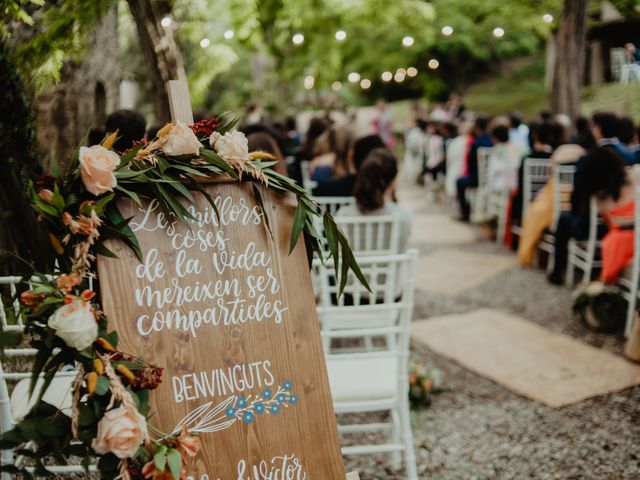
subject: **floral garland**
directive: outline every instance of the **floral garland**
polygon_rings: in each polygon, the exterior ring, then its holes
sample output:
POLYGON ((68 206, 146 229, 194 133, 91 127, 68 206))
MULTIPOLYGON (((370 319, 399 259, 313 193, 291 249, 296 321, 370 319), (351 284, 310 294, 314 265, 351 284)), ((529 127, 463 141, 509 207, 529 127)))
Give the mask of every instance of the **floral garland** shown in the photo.
MULTIPOLYGON (((246 136, 233 129, 236 121, 225 115, 188 126, 180 122, 166 124, 151 142, 142 143, 120 155, 110 149, 118 132, 109 135, 100 145, 80 147, 62 170, 52 164, 52 174, 32 187, 33 207, 48 230, 58 267, 53 276, 35 274, 27 281, 28 289, 20 295, 21 313, 30 345, 37 350, 31 377, 30 394, 34 395, 37 379, 43 379, 34 408, 15 427, 0 437, 0 449, 13 449, 32 460, 35 475, 49 474, 41 459, 49 455, 65 465, 69 456, 79 456, 87 469, 93 457, 103 478, 132 479, 185 479, 187 462, 199 451, 198 438, 185 427, 179 432, 162 433, 148 423, 149 393, 162 381, 162 368, 118 350, 118 333, 110 329, 95 292, 90 287, 97 255, 116 256, 102 244, 106 238, 119 238, 131 247, 141 261, 141 251, 135 236, 118 209, 116 200, 127 196, 141 206, 143 199, 156 200, 163 212, 179 222, 194 218, 176 197, 195 203, 193 192, 202 192, 217 214, 216 205, 198 180, 204 177, 258 182, 274 190, 294 193, 298 199, 290 246, 292 251, 303 232, 311 251, 323 256, 321 237, 313 226, 313 216, 322 216, 324 232, 343 290, 349 268, 366 284, 344 236, 329 213, 314 201, 294 182, 270 169, 273 157, 263 152, 249 153, 246 136), (78 371, 72 385, 71 417, 40 400, 56 374, 64 366, 71 366, 78 371)), ((254 399, 247 408, 243 399, 235 399, 227 415, 250 422, 265 404, 264 399, 254 399)), ((270 411, 274 413, 284 401, 294 404, 298 399, 285 386, 270 411)), ((32 476, 26 469, 11 465, 0 465, 0 471, 32 476)), ((254 183, 253 192, 269 230, 269 223, 259 190, 254 183)))

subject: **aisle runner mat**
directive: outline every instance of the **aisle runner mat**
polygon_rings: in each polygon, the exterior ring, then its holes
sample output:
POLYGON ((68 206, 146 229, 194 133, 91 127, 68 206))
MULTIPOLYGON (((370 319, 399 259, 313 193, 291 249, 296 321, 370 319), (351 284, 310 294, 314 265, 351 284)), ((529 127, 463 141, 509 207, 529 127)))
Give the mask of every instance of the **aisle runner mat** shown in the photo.
POLYGON ((429 245, 438 245, 443 244, 454 245, 475 243, 478 240, 477 235, 473 228, 466 224, 461 223, 444 214, 415 214, 413 217, 411 234, 409 242, 411 246, 428 244, 429 245))
POLYGON ((443 249, 420 258, 417 265, 416 288, 421 291, 440 294, 455 295, 480 285, 502 271, 517 265, 517 258, 512 255, 497 255, 462 252, 454 250, 443 249))
POLYGON ((640 366, 635 365, 621 357, 583 343, 565 335, 553 333, 533 323, 505 313, 489 309, 482 309, 459 315, 451 315, 413 322, 412 337, 435 352, 451 359, 468 369, 492 380, 514 392, 552 407, 560 407, 578 402, 591 397, 621 390, 640 383, 640 366))

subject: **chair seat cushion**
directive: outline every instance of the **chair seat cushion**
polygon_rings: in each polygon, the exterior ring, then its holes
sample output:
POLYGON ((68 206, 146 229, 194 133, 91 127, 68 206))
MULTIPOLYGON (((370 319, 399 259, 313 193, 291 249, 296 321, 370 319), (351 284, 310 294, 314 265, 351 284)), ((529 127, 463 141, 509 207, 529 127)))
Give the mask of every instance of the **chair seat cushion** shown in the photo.
MULTIPOLYGON (((29 388, 30 380, 26 379, 20 380, 15 386, 11 394, 10 406, 13 419, 17 422, 26 416, 35 404, 43 385, 43 380, 41 377, 37 382, 32 396, 29 395, 29 388)), ((72 384, 74 380, 74 375, 55 376, 43 397, 43 401, 54 406, 60 410, 67 416, 71 416, 72 398, 72 384)))
POLYGON ((398 358, 394 356, 372 356, 348 358, 347 354, 344 356, 328 357, 327 365, 332 396, 334 402, 345 402, 377 400, 392 398, 397 394, 398 386, 398 358))

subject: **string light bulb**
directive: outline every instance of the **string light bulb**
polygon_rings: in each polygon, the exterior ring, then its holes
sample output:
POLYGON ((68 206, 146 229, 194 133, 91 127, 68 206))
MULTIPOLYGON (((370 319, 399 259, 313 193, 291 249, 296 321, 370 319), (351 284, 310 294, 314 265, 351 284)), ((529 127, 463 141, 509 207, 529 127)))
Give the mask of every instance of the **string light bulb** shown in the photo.
POLYGON ((434 70, 438 68, 439 66, 439 62, 437 59, 433 58, 427 62, 427 66, 431 69, 434 70))
POLYGON ((161 19, 161 26, 165 28, 167 28, 172 25, 172 20, 170 16, 167 15, 161 19))
POLYGON ((381 78, 384 82, 388 82, 392 80, 393 76, 392 72, 388 71, 386 71, 381 74, 381 78))
POLYGON ((203 38, 200 42, 200 47, 203 48, 207 48, 210 44, 210 40, 207 38, 203 38))
POLYGON ((305 77, 304 82, 304 88, 307 89, 311 89, 313 88, 315 83, 315 78, 311 75, 309 75, 305 77))
POLYGON ((553 22, 554 16, 548 13, 545 13, 542 18, 545 23, 549 23, 553 22))
POLYGON ((347 35, 345 31, 343 30, 339 30, 335 32, 335 37, 337 41, 343 41, 346 39, 347 35))
POLYGON ((360 85, 362 89, 369 89, 371 86, 371 82, 369 79, 365 78, 360 81, 360 85))
POLYGON ((402 43, 405 47, 409 47, 413 45, 414 43, 414 38, 410 36, 406 36, 402 39, 402 43))
POLYGON ((300 33, 295 33, 292 38, 292 42, 296 45, 301 45, 304 41, 304 35, 300 33))
POLYGON ((230 40, 234 37, 234 31, 232 30, 226 30, 223 35, 225 39, 230 40))
POLYGON ((444 36, 449 36, 453 34, 454 32, 454 28, 448 25, 447 26, 443 26, 441 31, 444 36))
POLYGON ((352 83, 356 83, 359 82, 361 77, 359 73, 355 72, 352 72, 348 74, 348 81, 352 83))
POLYGON ((418 70, 414 67, 409 67, 406 72, 407 76, 411 77, 415 77, 418 73, 418 70))
POLYGON ((331 86, 332 90, 338 92, 336 91, 340 91, 342 87, 342 83, 339 81, 334 81, 331 86))
POLYGON ((503 37, 505 33, 504 29, 500 27, 496 27, 495 29, 494 27, 493 33, 494 37, 498 38, 502 38, 503 37))

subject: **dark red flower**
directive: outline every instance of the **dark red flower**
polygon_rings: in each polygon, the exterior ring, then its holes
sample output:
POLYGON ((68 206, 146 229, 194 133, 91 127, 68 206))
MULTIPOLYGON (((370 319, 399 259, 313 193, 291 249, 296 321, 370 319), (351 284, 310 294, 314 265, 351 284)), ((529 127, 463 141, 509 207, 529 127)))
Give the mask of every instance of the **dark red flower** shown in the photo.
POLYGON ((218 124, 218 117, 214 117, 208 120, 203 120, 195 123, 189 126, 198 138, 209 137, 213 132, 217 130, 218 124))

